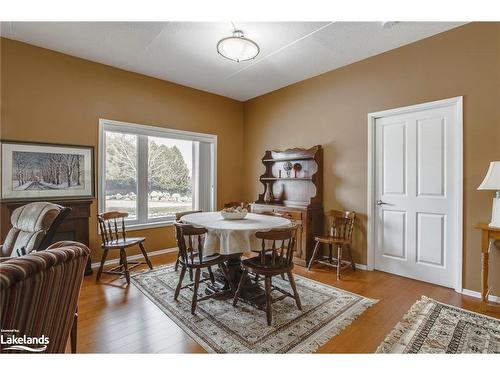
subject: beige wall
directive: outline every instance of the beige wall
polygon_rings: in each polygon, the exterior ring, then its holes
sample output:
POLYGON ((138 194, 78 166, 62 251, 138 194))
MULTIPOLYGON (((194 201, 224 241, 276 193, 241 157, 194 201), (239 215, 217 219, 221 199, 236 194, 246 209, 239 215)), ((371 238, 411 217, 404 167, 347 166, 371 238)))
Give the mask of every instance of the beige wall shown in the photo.
MULTIPOLYGON (((489 222, 492 192, 476 192, 491 160, 500 160, 500 23, 483 23, 467 25, 298 83, 246 102, 244 107, 245 117, 245 184, 245 199, 255 199, 263 187, 257 181, 264 168, 259 161, 265 149, 280 149, 295 146, 308 147, 320 143, 324 148, 324 208, 345 208, 356 210, 360 215, 355 242, 355 261, 361 263, 366 263, 367 129, 367 113, 446 98, 464 96, 464 284, 467 289, 480 290, 480 261, 479 234, 473 227, 478 221, 489 222)), ((495 284, 493 294, 500 295, 500 256, 492 256, 492 278, 495 284)))
MULTIPOLYGON (((98 147, 98 118, 105 118, 215 134, 219 135, 218 190, 219 205, 226 201, 242 199, 254 200, 262 188, 257 179, 263 170, 260 160, 265 150, 320 144, 325 148, 324 187, 324 208, 354 208, 360 215, 355 242, 355 256, 358 263, 366 263, 367 113, 397 107, 464 95, 464 287, 480 291, 480 263, 479 234, 472 228, 476 222, 489 220, 492 193, 476 191, 491 160, 500 160, 500 22, 468 25, 301 82, 243 103, 218 96, 13 41, 1 38, 1 112, 1 138, 6 139, 91 145, 98 147), (234 179, 244 171, 244 180, 234 179)), ((134 232, 146 236, 149 250, 156 250, 174 246, 172 227, 134 232)), ((91 224, 91 242, 94 262, 99 256, 96 223, 97 204, 93 204, 91 224)), ((493 293, 500 296, 500 256, 492 256, 493 293)))
MULTIPOLYGON (((242 194, 242 182, 232 177, 241 174, 242 166, 243 128, 243 114, 241 102, 92 62, 6 39, 1 39, 1 89, 2 93, 1 124, 1 139, 89 145, 94 146, 97 162, 98 142, 98 119, 103 118, 213 134, 218 135, 218 202, 239 200, 242 194)), ((146 244, 149 251, 175 247, 172 227, 139 231, 134 231, 133 235, 147 236, 146 244)), ((92 216, 90 221, 91 235, 92 261, 97 261, 100 256, 96 217, 97 211, 97 200, 92 206, 92 216)))

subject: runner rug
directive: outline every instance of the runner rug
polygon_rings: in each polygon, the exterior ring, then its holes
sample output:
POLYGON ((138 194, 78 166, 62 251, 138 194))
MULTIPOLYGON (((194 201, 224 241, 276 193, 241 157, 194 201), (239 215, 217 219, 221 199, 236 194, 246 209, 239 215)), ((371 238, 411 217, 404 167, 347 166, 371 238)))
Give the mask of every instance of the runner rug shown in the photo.
POLYGON ((378 348, 377 353, 500 353, 500 320, 445 304, 424 296, 415 303, 378 348))

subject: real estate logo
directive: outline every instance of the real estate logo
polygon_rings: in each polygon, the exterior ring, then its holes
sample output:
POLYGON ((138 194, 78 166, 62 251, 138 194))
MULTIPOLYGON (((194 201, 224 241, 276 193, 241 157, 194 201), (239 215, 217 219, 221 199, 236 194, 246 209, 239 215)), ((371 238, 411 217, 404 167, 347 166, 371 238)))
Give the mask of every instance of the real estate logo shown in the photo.
POLYGON ((25 335, 19 335, 19 331, 15 329, 6 330, 2 329, 0 331, 0 337, 1 351, 16 351, 39 352, 43 352, 47 349, 47 345, 50 343, 49 338, 44 335, 37 337, 33 337, 25 335))

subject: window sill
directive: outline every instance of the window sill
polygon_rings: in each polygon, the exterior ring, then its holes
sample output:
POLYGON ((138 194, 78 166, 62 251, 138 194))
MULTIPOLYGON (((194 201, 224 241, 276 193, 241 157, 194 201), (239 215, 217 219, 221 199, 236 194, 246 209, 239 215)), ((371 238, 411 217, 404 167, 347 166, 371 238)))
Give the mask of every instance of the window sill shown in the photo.
POLYGON ((173 226, 174 222, 173 218, 172 220, 157 222, 146 223, 136 224, 132 224, 126 225, 126 232, 138 231, 139 230, 158 228, 164 227, 173 226))

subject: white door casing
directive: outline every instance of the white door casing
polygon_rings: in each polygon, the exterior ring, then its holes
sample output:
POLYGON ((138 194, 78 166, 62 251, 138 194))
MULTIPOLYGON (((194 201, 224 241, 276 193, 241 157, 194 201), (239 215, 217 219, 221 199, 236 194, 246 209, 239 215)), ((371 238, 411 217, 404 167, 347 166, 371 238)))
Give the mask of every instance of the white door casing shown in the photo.
POLYGON ((462 97, 369 114, 369 136, 368 241, 368 268, 380 270, 461 290, 462 262, 462 97))

